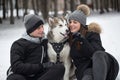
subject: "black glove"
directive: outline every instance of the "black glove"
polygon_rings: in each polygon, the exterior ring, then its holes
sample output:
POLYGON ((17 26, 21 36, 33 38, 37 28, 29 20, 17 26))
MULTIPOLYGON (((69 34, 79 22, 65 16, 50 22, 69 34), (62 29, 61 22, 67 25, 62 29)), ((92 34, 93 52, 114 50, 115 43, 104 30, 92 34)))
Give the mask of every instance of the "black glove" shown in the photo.
POLYGON ((45 62, 47 63, 43 63, 43 67, 47 69, 51 68, 54 64, 55 66, 55 63, 53 62, 45 62))
POLYGON ((73 34, 73 38, 75 41, 79 41, 82 42, 84 38, 84 36, 79 32, 73 34))

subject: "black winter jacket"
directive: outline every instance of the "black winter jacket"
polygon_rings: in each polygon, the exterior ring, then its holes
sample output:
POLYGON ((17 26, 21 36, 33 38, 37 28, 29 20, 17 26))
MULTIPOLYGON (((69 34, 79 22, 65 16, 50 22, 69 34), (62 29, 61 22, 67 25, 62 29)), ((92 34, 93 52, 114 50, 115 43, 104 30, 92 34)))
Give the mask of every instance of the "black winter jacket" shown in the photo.
MULTIPOLYGON (((107 55, 108 54, 108 55, 110 59, 111 69, 108 75, 109 75, 107 79, 110 80, 114 80, 118 72, 119 67, 118 64, 117 60, 111 55, 107 53, 105 51, 105 50, 102 45, 100 35, 101 30, 99 26, 89 26, 88 28, 88 32, 87 32, 85 37, 83 38, 82 39, 83 40, 79 42, 81 43, 82 42, 82 43, 79 50, 77 48, 76 44, 76 40, 73 40, 73 42, 71 46, 71 49, 70 54, 73 60, 73 62, 77 69, 76 70, 76 74, 79 73, 80 73, 81 77, 82 77, 84 71, 89 68, 92 68, 92 58, 93 54, 97 51, 104 51, 107 55), (113 76, 114 74, 115 76, 115 77, 113 76), (109 77, 110 76, 112 77, 109 77)), ((77 40, 81 40, 81 39, 79 39, 77 40)))
POLYGON ((47 40, 43 40, 42 43, 39 44, 31 42, 25 39, 22 38, 14 42, 11 48, 10 59, 11 57, 10 61, 11 59, 11 69, 13 72, 14 73, 25 75, 34 75, 38 73, 42 73, 43 72, 43 68, 42 63, 47 61, 48 57, 47 59, 47 40))
POLYGON ((79 64, 81 66, 84 62, 86 66, 87 62, 90 67, 89 63, 91 62, 91 58, 94 52, 100 50, 105 51, 105 50, 102 46, 100 38, 100 35, 97 33, 92 32, 88 32, 85 37, 84 39, 83 37, 81 48, 80 46, 80 50, 78 50, 76 45, 74 44, 76 44, 76 40, 72 42, 74 43, 72 44, 70 54, 73 60, 76 67, 79 67, 79 64))
POLYGON ((80 36, 82 35, 76 36, 76 34, 73 34, 73 42, 72 42, 70 54, 72 59, 73 59, 73 62, 77 69, 76 70, 76 74, 80 73, 78 74, 80 75, 79 78, 81 79, 83 75, 83 74, 85 71, 86 70, 89 68, 92 68, 92 57, 95 52, 100 50, 101 51, 105 51, 105 50, 102 45, 100 35, 101 30, 99 26, 95 26, 96 25, 92 26, 88 26, 88 30, 85 36, 80 36), (79 50, 76 45, 79 41, 81 43, 80 48, 79 50))

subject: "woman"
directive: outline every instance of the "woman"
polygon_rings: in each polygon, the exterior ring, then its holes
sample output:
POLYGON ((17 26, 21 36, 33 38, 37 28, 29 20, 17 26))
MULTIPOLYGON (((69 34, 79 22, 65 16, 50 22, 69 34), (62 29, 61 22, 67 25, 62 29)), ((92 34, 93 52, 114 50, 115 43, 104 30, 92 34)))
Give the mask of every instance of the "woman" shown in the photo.
POLYGON ((31 14, 29 14, 25 16, 24 21, 25 26, 26 30, 26 33, 19 39, 15 41, 12 45, 10 55, 11 66, 8 71, 8 73, 7 80, 59 80, 63 77, 64 73, 65 70, 63 65, 61 64, 54 64, 50 62, 48 62, 47 51, 47 41, 48 40, 44 39, 44 31, 43 22, 39 17, 39 16, 31 14))
POLYGON ((69 28, 71 32, 70 31, 69 38, 69 42, 71 46, 71 49, 70 54, 73 60, 73 62, 76 67, 76 71, 75 72, 77 79, 78 80, 115 80, 117 76, 119 68, 118 63, 114 57, 106 52, 102 45, 100 37, 100 33, 101 31, 100 26, 96 23, 92 23, 88 25, 86 25, 86 16, 89 15, 90 11, 89 7, 83 4, 81 5, 79 5, 75 11, 70 14, 68 19, 69 21, 69 28))

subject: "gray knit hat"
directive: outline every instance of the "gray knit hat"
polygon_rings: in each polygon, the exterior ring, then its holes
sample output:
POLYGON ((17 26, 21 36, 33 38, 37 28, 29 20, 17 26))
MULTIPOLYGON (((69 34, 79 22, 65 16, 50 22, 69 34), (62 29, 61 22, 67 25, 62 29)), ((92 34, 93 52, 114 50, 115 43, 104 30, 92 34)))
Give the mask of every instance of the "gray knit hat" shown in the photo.
POLYGON ((86 25, 86 19, 89 14, 90 14, 90 10, 88 6, 84 4, 80 5, 78 5, 77 9, 69 15, 69 20, 75 20, 79 22, 84 26, 86 25))
POLYGON ((44 24, 44 23, 41 18, 37 15, 31 14, 29 14, 24 17, 24 22, 27 34, 29 34, 39 27, 40 25, 44 24))

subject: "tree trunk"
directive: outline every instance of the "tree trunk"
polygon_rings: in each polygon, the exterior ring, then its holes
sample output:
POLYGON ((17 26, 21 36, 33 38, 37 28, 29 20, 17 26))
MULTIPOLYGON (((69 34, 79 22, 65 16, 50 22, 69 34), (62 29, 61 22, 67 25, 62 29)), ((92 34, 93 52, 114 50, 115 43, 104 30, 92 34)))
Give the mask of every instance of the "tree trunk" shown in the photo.
POLYGON ((36 11, 38 15, 39 12, 39 0, 36 0, 36 11))
POLYGON ((93 0, 95 1, 96 9, 97 11, 99 9, 98 2, 98 0, 93 0))
POLYGON ((13 13, 13 2, 14 1, 10 0, 10 14, 11 12, 10 17, 10 24, 14 24, 14 20, 13 13))
POLYGON ((82 4, 86 4, 86 0, 80 0, 81 5, 82 4))
POLYGON ((55 14, 54 15, 55 17, 58 16, 58 1, 56 0, 54 0, 54 10, 55 14))
MULTIPOLYGON (((0 0, 0 10, 2 10, 1 7, 2 9, 1 5, 2 7, 2 1, 0 0)), ((2 18, 0 16, 0 25, 2 22, 2 18)))
POLYGON ((72 12, 75 10, 75 4, 74 0, 70 0, 70 8, 72 12))
POLYGON ((34 12, 35 15, 36 13, 35 4, 35 0, 32 0, 32 5, 34 12))
POLYGON ((29 13, 27 12, 28 6, 28 0, 23 0, 23 7, 25 10, 23 17, 27 14, 29 13))
POLYGON ((1 0, 4 2, 2 3, 3 9, 3 19, 6 19, 6 9, 5 4, 6 0, 1 0))
POLYGON ((66 12, 68 10, 67 5, 67 0, 64 0, 64 12, 66 12))
POLYGON ((16 0, 15 5, 17 17, 19 19, 20 18, 19 15, 19 9, 18 4, 18 0, 16 0))
POLYGON ((103 14, 104 12, 104 0, 101 0, 100 3, 100 14, 103 14))
POLYGON ((120 0, 118 0, 118 12, 120 12, 120 0))
POLYGON ((2 18, 0 16, 0 24, 2 24, 2 18))
POLYGON ((47 7, 48 0, 41 0, 41 10, 44 20, 47 21, 48 15, 48 5, 47 7))

